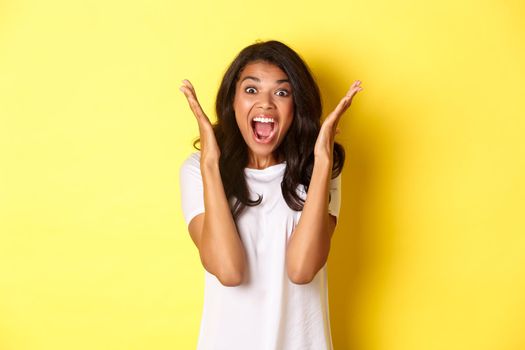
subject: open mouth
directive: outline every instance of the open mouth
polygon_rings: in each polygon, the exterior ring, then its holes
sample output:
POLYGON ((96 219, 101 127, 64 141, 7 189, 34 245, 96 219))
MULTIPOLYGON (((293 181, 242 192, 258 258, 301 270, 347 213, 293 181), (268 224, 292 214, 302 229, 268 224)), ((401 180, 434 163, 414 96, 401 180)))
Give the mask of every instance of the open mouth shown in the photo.
POLYGON ((272 139, 275 134, 276 128, 276 123, 273 117, 255 117, 252 121, 252 127, 254 136, 257 142, 262 143, 269 143, 272 139))

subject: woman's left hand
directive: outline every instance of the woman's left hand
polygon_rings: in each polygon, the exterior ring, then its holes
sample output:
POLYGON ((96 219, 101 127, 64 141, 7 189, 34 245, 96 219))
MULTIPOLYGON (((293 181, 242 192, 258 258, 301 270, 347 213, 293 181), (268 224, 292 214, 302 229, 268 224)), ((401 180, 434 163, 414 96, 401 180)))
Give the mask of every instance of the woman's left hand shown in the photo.
POLYGON ((353 98, 357 93, 363 89, 360 85, 362 81, 356 80, 352 85, 345 96, 340 101, 336 107, 326 118, 322 124, 316 142, 314 149, 314 154, 315 158, 322 157, 332 162, 332 156, 334 140, 335 136, 338 131, 337 126, 341 117, 351 104, 353 98))

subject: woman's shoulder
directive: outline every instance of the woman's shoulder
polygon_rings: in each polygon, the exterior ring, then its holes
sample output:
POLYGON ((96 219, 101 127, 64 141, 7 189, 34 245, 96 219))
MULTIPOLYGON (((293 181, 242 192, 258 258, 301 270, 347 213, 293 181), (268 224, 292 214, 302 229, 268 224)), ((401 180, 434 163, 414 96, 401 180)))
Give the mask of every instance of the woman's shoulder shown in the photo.
POLYGON ((200 151, 196 151, 191 153, 190 153, 188 157, 185 159, 184 163, 200 163, 200 159, 201 153, 200 151))
POLYGON ((197 170, 197 168, 200 172, 200 155, 201 155, 200 151, 196 151, 196 152, 191 153, 183 162, 181 166, 181 171, 193 169, 197 170))

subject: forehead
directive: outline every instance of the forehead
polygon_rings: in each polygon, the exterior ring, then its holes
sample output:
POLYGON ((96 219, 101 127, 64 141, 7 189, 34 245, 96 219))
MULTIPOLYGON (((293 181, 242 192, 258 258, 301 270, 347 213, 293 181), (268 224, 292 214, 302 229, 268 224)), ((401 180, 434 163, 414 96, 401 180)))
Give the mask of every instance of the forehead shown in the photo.
POLYGON ((249 63, 244 67, 240 73, 239 77, 239 81, 242 81, 243 77, 250 76, 258 78, 262 80, 281 80, 289 78, 284 71, 274 64, 264 61, 256 61, 249 63))

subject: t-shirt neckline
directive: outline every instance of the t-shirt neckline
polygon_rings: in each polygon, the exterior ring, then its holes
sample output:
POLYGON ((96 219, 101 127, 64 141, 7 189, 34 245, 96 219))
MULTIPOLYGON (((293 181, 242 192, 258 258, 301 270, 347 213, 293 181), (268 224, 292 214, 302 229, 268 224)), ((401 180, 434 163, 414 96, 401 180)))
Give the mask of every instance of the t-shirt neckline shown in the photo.
POLYGON ((244 168, 245 173, 247 174, 260 175, 264 175, 269 174, 267 175, 278 173, 282 171, 286 166, 286 162, 282 162, 282 163, 275 164, 262 169, 248 168, 244 168))

